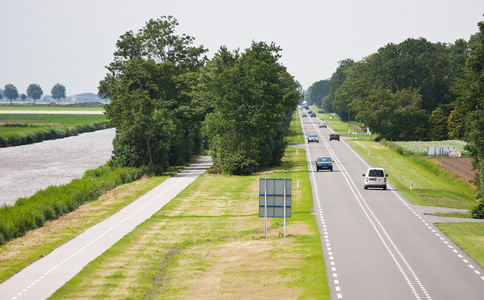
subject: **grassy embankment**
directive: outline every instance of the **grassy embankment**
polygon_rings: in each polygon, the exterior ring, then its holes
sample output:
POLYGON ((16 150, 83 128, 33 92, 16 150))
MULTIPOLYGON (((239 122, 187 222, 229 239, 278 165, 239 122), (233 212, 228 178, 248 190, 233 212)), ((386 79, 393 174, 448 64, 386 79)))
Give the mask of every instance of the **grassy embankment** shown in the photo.
MULTIPOLYGON (((254 176, 231 176, 208 174, 202 176, 165 207, 89 265, 77 276, 56 293, 53 298, 137 298, 142 296, 152 298, 214 298, 250 295, 259 297, 304 298, 329 299, 325 268, 316 222, 312 213, 312 199, 304 151, 288 148, 282 166, 254 176), (258 217, 258 181, 260 177, 293 178, 293 217, 288 219, 286 231, 288 235, 286 239, 281 238, 282 219, 269 219, 269 238, 264 240, 263 219, 258 217), (296 190, 296 181, 300 180, 300 189, 296 190)), ((89 220, 98 214, 91 210, 106 212, 120 209, 110 207, 118 203, 121 194, 125 198, 123 206, 148 190, 142 181, 116 189, 124 191, 108 195, 105 199, 87 204, 64 220, 53 221, 51 229, 46 228, 30 233, 24 242, 20 239, 0 249, 0 257, 15 255, 19 258, 26 253, 19 254, 27 244, 42 244, 44 240, 58 239, 67 232, 84 230, 86 221, 94 223, 105 217, 96 216, 97 220, 89 220), (136 195, 131 195, 132 185, 136 185, 136 195), (95 209, 90 205, 98 205, 95 209)), ((288 139, 292 143, 297 143, 298 135, 302 141, 299 120, 293 120, 293 129, 288 139)), ((144 179, 151 183, 159 177, 144 179)), ((58 245, 64 242, 53 242, 58 245)))
MULTIPOLYGON (((475 199, 476 191, 468 182, 452 174, 433 162, 426 160, 419 151, 417 155, 402 155, 382 144, 372 140, 370 136, 360 134, 354 139, 346 141, 349 145, 372 166, 384 168, 389 175, 388 181, 408 200, 413 204, 420 205, 446 207, 464 209, 469 209, 476 205, 475 199), (411 180, 414 188, 410 190, 411 180)), ((484 223, 468 223, 438 223, 438 227, 484 268, 484 223)), ((345 132, 344 136, 355 137, 351 134, 347 134, 348 128, 359 123, 355 123, 349 125, 329 114, 319 114, 320 118, 325 120, 332 129, 341 133, 345 132)), ((458 214, 446 214, 450 217, 463 216, 458 214)), ((470 218, 470 213, 465 215, 470 218)))
MULTIPOLYGON (((15 114, 1 113, 0 109, 0 147, 4 147, 8 145, 15 146, 39 142, 46 140, 66 137, 85 132, 90 132, 108 127, 108 121, 104 114, 15 114)), ((77 111, 82 110, 78 108, 70 110, 77 111)))

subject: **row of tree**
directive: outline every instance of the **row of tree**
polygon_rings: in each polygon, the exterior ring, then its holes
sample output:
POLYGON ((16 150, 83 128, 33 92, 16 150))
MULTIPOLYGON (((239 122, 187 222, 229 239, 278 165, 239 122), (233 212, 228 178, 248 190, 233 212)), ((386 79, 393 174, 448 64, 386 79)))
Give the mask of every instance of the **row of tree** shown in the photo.
MULTIPOLYGON (((40 99, 43 95, 43 91, 39 84, 30 84, 26 90, 27 95, 24 94, 20 95, 20 97, 24 102, 27 98, 33 99, 35 105, 35 101, 40 99)), ((3 94, 4 95, 0 94, 0 99, 4 97, 10 100, 10 104, 12 104, 12 101, 19 98, 19 95, 17 88, 12 84, 6 84, 4 90, 3 94)), ((58 102, 66 97, 66 91, 65 87, 61 84, 57 83, 52 89, 51 92, 52 98, 56 99, 58 102)))
POLYGON ((353 120, 364 122, 373 131, 390 140, 428 140, 465 139, 474 161, 475 166, 478 171, 478 183, 482 198, 484 194, 484 22, 478 22, 479 31, 467 41, 460 39, 453 44, 432 43, 423 38, 417 39, 408 39, 399 44, 389 44, 358 62, 348 59, 341 61, 339 66, 330 79, 316 82, 306 91, 306 98, 326 111, 338 114, 344 121, 353 120))
POLYGON ((299 86, 278 61, 280 48, 272 44, 253 42, 250 48, 242 52, 238 50, 232 52, 222 46, 211 61, 205 55, 207 48, 193 46, 194 38, 187 35, 178 36, 174 34, 178 22, 172 16, 148 21, 145 26, 136 33, 130 31, 121 36, 117 43, 113 62, 107 67, 109 72, 100 83, 99 93, 112 99, 105 107, 111 125, 117 127, 114 141, 113 164, 125 166, 159 165, 165 168, 171 165, 186 163, 194 154, 198 154, 205 148, 209 148, 215 163, 227 174, 246 174, 280 163, 285 146, 284 138, 287 134, 291 115, 300 99, 299 86))
MULTIPOLYGON (((399 44, 389 44, 381 48, 375 53, 358 62, 348 59, 341 62, 331 79, 314 83, 309 92, 309 97, 327 111, 337 113, 344 121, 353 120, 364 122, 375 132, 379 133, 385 138, 395 140, 428 140, 436 137, 432 132, 436 124, 431 123, 432 119, 441 122, 430 116, 438 107, 444 114, 443 119, 447 119, 455 107, 457 96, 452 87, 464 76, 465 62, 469 55, 470 48, 475 39, 468 42, 462 39, 458 40, 453 44, 432 43, 423 38, 419 39, 408 39, 399 44)), ((448 138, 448 133, 437 135, 443 138, 448 138)), ((459 115, 453 114, 454 121, 459 115)))

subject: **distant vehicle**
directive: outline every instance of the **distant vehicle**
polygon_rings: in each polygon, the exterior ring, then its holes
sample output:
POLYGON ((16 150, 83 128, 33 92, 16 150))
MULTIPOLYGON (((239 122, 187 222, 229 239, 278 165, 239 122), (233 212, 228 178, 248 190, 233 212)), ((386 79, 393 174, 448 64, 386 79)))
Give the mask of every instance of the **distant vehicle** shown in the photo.
POLYGON ((319 143, 319 139, 318 135, 314 134, 309 134, 308 139, 308 143, 315 142, 319 143))
POLYGON ((329 140, 331 141, 332 140, 336 140, 340 141, 340 134, 335 132, 333 134, 332 132, 329 136, 329 140))
POLYGON ((320 156, 316 161, 316 166, 317 172, 320 170, 326 169, 327 170, 333 171, 333 162, 334 162, 331 158, 331 157, 324 156, 320 156))
POLYGON ((383 168, 368 168, 367 172, 365 174, 361 174, 365 177, 364 182, 364 189, 368 189, 370 187, 374 187, 383 188, 383 190, 387 190, 387 182, 386 177, 388 177, 388 174, 385 174, 385 172, 383 168))
POLYGON ((307 112, 310 116, 313 112, 311 110, 308 110, 307 112))
POLYGON ((312 117, 316 117, 316 114, 315 113, 311 113, 310 116, 312 117))
POLYGON ((302 117, 307 117, 307 115, 308 114, 304 113, 303 112, 302 117))
POLYGON ((319 124, 319 128, 327 128, 327 126, 326 122, 322 122, 319 124))

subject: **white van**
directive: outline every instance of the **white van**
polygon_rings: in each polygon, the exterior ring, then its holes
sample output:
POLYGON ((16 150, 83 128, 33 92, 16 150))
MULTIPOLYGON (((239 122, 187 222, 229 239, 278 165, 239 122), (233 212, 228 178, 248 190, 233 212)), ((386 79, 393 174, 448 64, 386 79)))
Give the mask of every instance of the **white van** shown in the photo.
POLYGON ((368 187, 376 187, 383 188, 385 191, 387 188, 387 182, 386 177, 388 177, 388 174, 385 174, 385 172, 383 168, 368 168, 366 174, 361 174, 365 177, 364 182, 364 188, 368 190, 368 187))

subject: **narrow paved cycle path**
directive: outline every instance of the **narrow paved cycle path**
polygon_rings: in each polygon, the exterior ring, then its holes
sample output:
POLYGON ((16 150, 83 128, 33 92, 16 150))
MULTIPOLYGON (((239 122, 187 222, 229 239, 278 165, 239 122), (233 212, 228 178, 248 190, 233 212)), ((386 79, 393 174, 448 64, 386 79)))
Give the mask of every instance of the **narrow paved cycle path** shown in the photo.
POLYGON ((34 263, 0 285, 0 299, 46 299, 73 277, 89 263, 108 249, 137 226, 149 218, 209 168, 212 164, 211 157, 203 156, 175 176, 168 179, 114 215, 89 229, 64 245, 58 248, 48 255, 34 263))

